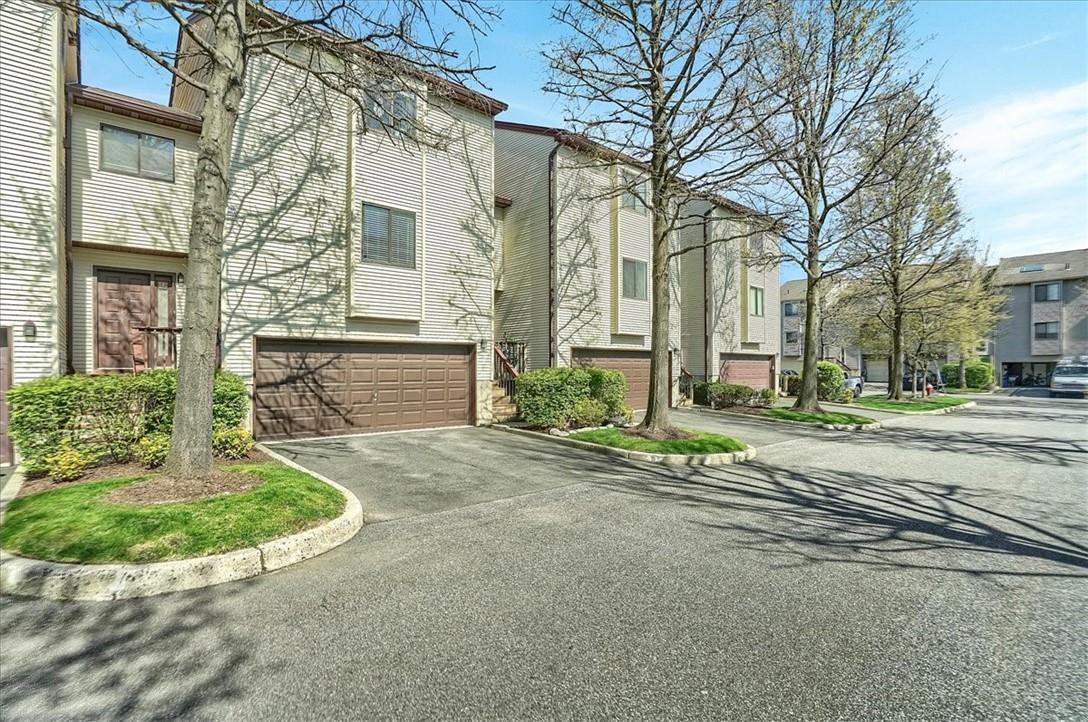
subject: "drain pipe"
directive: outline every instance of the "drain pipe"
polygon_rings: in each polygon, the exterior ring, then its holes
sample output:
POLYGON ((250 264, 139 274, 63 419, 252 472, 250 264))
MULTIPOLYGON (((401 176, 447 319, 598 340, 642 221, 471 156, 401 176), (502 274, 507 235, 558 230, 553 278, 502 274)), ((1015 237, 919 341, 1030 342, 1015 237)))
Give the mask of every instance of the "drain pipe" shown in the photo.
POLYGON ((557 157, 560 146, 558 139, 549 154, 548 163, 548 269, 549 277, 548 300, 548 362, 550 367, 557 366, 558 357, 557 350, 557 227, 556 210, 557 180, 557 157))

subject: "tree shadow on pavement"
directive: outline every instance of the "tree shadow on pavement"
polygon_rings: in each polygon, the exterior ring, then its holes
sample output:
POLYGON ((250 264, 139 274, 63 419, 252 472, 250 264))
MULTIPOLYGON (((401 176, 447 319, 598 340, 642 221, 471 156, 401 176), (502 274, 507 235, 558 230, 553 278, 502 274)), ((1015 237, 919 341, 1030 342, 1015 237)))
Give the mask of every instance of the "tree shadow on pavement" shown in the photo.
POLYGON ((998 510, 996 501, 1006 497, 957 485, 822 469, 807 469, 802 473, 764 464, 756 463, 724 470, 671 470, 643 476, 639 481, 619 480, 603 483, 619 491, 678 502, 710 514, 697 522, 735 537, 735 546, 785 557, 792 564, 848 563, 890 568, 945 570, 983 576, 997 575, 1088 577, 1088 546, 1065 535, 1084 530, 1079 510, 1070 510, 1068 519, 1059 519, 1053 507, 1039 509, 1037 514, 1017 516, 998 510))
POLYGON ((237 672, 249 658, 242 640, 231 633, 221 611, 224 598, 240 591, 236 584, 162 597, 109 602, 64 603, 4 597, 0 625, 4 659, 0 700, 4 719, 41 718, 141 718, 168 719, 204 716, 215 703, 241 696, 243 690, 237 672))
POLYGON ((852 446, 871 445, 887 445, 902 449, 911 449, 938 452, 964 453, 981 456, 1028 462, 1035 464, 1067 467, 1088 464, 1088 442, 1022 435, 985 433, 957 430, 939 430, 916 427, 896 426, 886 426, 878 432, 869 434, 856 434, 848 441, 852 446))

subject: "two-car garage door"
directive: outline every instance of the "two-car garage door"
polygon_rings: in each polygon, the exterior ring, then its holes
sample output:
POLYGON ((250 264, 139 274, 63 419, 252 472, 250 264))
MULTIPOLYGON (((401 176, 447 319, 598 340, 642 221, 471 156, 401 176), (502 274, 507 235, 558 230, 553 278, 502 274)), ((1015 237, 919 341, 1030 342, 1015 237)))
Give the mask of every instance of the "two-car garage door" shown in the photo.
POLYGON ((254 364, 254 428, 257 438, 267 440, 474 424, 474 346, 460 345, 313 341, 258 339, 254 364))

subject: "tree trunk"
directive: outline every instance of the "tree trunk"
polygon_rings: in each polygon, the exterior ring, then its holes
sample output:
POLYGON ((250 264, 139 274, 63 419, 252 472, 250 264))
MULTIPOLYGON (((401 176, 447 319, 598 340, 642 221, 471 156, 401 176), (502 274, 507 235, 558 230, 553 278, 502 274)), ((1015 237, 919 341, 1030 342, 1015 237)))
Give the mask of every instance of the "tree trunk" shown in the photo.
POLYGON ((917 398, 918 388, 918 366, 916 358, 911 360, 911 384, 912 388, 911 395, 912 398, 917 398))
POLYGON ((958 380, 957 384, 960 389, 963 389, 967 387, 966 376, 966 357, 961 353, 958 366, 958 380))
POLYGON ((888 385, 888 399, 898 401, 903 399, 903 386, 902 379, 904 370, 903 355, 904 317, 902 313, 896 313, 893 322, 890 375, 888 385))
POLYGON ((646 413, 640 427, 652 432, 663 432, 671 428, 669 403, 669 392, 671 385, 671 370, 669 362, 670 343, 669 322, 671 301, 669 291, 669 226, 667 218, 669 196, 666 170, 669 137, 665 115, 665 103, 663 79, 664 67, 664 49, 661 44, 663 9, 660 2, 653 2, 650 9, 651 19, 649 43, 652 67, 650 77, 650 102, 653 123, 651 128, 652 142, 650 164, 652 231, 652 287, 650 387, 646 413))
POLYGON ((217 332, 219 323, 224 222, 228 195, 232 144, 243 92, 245 61, 242 39, 245 17, 246 0, 226 0, 216 9, 214 46, 219 57, 210 62, 194 180, 183 327, 178 360, 178 378, 170 450, 164 470, 170 476, 196 477, 209 475, 213 470, 211 430, 217 332))
POLYGON ((814 276, 819 272, 818 266, 813 269, 815 273, 806 276, 805 328, 800 389, 793 409, 801 411, 816 412, 821 411, 818 401, 817 366, 818 362, 820 317, 819 298, 819 290, 814 276))

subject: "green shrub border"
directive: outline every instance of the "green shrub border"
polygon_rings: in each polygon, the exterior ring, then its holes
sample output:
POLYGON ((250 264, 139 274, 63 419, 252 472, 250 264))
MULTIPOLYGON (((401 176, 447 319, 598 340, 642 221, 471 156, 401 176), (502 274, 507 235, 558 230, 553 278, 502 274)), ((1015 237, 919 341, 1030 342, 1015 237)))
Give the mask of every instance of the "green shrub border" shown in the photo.
POLYGON ((629 414, 626 405, 627 381, 622 372, 594 367, 576 368, 561 367, 538 369, 524 373, 517 379, 514 399, 525 422, 535 428, 565 428, 573 423, 583 426, 601 422, 608 418, 629 414), (594 412, 604 410, 601 418, 594 420, 587 414, 590 410, 594 412), (595 400, 599 405, 583 403, 595 400))

